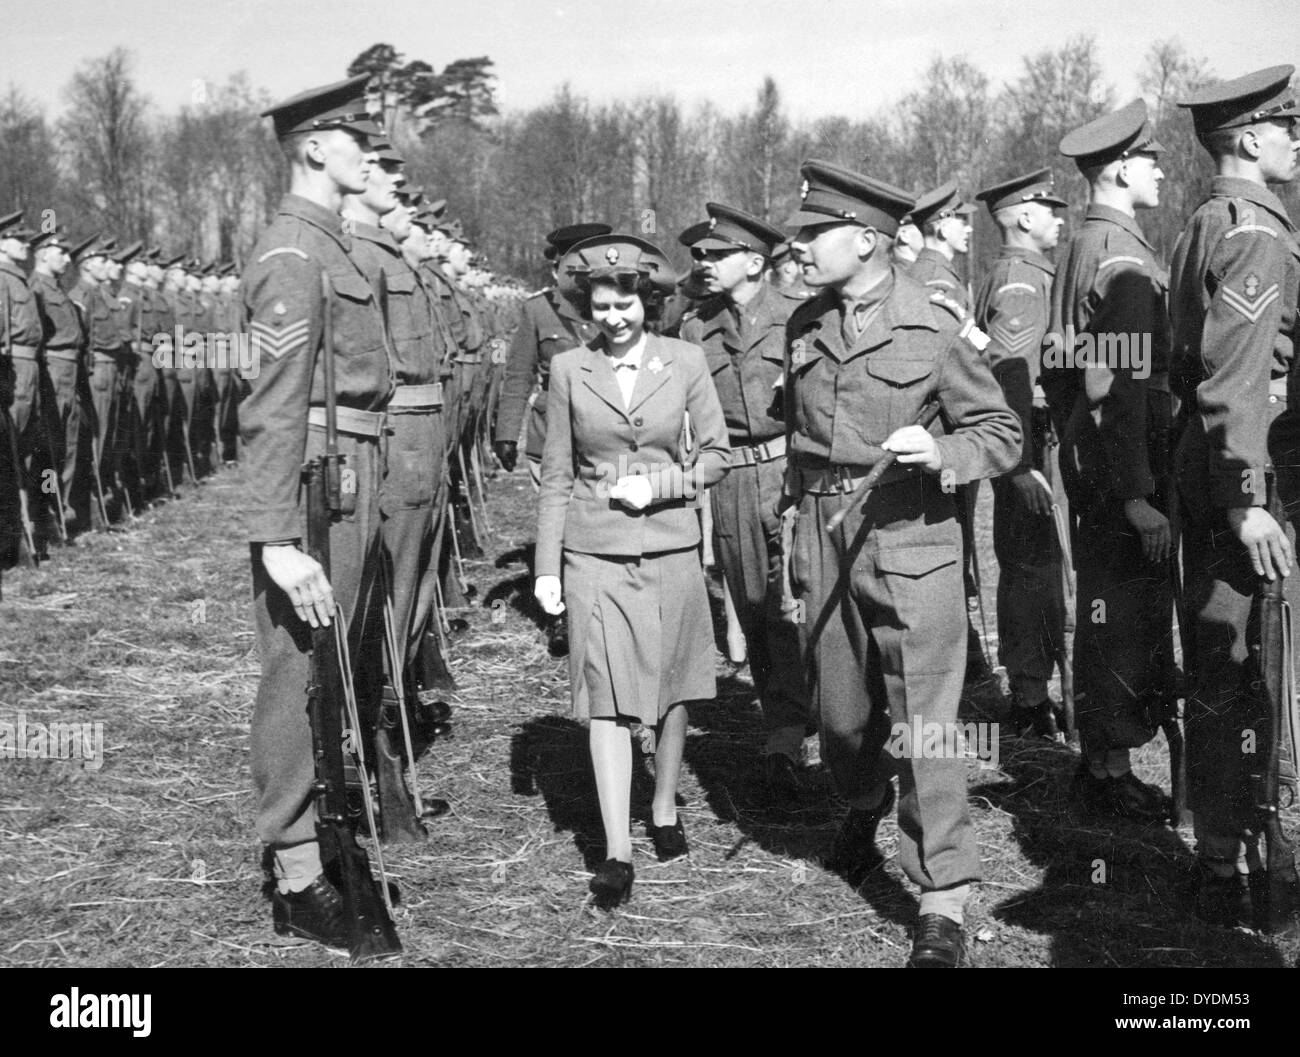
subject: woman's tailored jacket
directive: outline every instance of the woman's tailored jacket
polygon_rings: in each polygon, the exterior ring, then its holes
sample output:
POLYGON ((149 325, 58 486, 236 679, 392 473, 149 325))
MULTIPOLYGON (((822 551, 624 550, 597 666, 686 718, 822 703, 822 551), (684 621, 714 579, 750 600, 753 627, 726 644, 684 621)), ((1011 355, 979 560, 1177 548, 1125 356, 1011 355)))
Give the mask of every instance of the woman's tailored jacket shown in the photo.
POLYGON ((560 575, 562 549, 594 554, 640 555, 690 548, 701 541, 697 502, 699 492, 720 480, 729 469, 730 453, 725 422, 702 350, 693 344, 648 333, 630 405, 625 409, 622 394, 601 340, 558 355, 552 362, 546 440, 542 458, 535 575, 560 575), (647 475, 654 498, 644 510, 633 510, 608 497, 610 489, 621 476, 647 475), (688 413, 692 442, 688 451, 683 427, 688 413))

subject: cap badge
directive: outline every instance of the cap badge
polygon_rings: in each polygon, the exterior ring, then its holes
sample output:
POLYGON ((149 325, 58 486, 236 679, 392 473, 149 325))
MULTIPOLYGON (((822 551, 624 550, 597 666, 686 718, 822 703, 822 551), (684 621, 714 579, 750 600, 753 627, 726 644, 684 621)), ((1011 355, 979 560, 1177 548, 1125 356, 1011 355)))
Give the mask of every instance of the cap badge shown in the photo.
POLYGON ((802 182, 800 188, 800 196, 801 200, 806 199, 810 191, 810 186, 809 181, 805 178, 802 182))
POLYGON ((716 229, 717 223, 716 218, 711 218, 708 224, 707 230, 711 233, 716 229))
POLYGON ((791 360, 793 365, 800 366, 805 362, 806 356, 806 344, 804 338, 797 338, 791 344, 791 360))
POLYGON ((1259 289, 1260 283, 1258 276, 1252 273, 1248 275, 1244 282, 1244 291, 1247 297, 1254 298, 1257 294, 1259 289))
POLYGON ((608 264, 612 266, 618 264, 620 258, 620 254, 617 247, 611 246, 607 250, 605 254, 605 258, 608 264))

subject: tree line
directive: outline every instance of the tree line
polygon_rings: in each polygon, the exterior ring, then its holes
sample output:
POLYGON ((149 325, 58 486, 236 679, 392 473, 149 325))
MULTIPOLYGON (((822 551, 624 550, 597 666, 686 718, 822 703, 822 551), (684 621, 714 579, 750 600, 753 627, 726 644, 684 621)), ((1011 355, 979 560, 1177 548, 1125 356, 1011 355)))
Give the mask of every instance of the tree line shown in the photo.
MULTIPOLYGON (((670 94, 597 104, 562 84, 543 105, 501 114, 496 106, 490 57, 459 59, 440 69, 379 43, 360 53, 344 74, 371 73, 375 100, 414 180, 433 198, 445 198, 495 270, 538 285, 549 273, 540 249, 546 232, 566 223, 597 218, 656 240, 686 267, 676 234, 704 216, 704 201, 724 201, 780 224, 798 199, 798 164, 813 156, 856 168, 918 193, 956 176, 968 194, 985 185, 1041 165, 1052 167, 1075 224, 1085 208, 1085 183, 1055 146, 1067 131, 1125 102, 1102 74, 1096 38, 1084 37, 1023 57, 1019 77, 999 87, 967 57, 936 57, 918 63, 917 87, 863 115, 830 114, 801 122, 788 117, 776 81, 764 76, 748 109, 727 115, 708 102, 689 109, 670 94)), ((147 238, 174 252, 244 261, 284 189, 284 165, 262 111, 273 101, 241 71, 220 85, 194 80, 191 102, 174 114, 160 114, 135 84, 132 53, 119 48, 80 65, 65 88, 63 114, 50 118, 12 85, 0 103, 0 208, 25 208, 30 220, 65 223, 75 236, 110 230, 121 239, 147 238)), ((1206 193, 1212 169, 1175 100, 1216 78, 1207 61, 1191 56, 1176 39, 1152 43, 1138 77, 1166 154, 1161 207, 1139 218, 1150 239, 1166 260, 1188 215, 1206 193)), ((974 279, 997 249, 997 235, 985 211, 979 211, 969 264, 974 279)), ((1294 212, 1300 200, 1292 187, 1282 196, 1294 212)))

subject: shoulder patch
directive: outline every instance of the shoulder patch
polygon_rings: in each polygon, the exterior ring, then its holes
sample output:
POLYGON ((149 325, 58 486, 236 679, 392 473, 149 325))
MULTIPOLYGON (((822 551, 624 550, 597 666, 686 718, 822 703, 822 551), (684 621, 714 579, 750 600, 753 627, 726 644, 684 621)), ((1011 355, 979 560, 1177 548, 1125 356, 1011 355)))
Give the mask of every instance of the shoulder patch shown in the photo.
POLYGON ((955 284, 947 280, 940 278, 935 278, 926 281, 924 285, 935 286, 940 286, 951 289, 955 288, 955 284))
POLYGON ((1128 255, 1119 255, 1113 257, 1107 258, 1101 261, 1098 266, 1098 271, 1110 266, 1123 263, 1129 263, 1139 267, 1145 267, 1145 261, 1141 258, 1128 255))
POLYGON ((268 251, 259 257, 257 263, 262 263, 275 256, 285 254, 291 254, 299 256, 304 260, 310 259, 307 253, 299 248, 295 247, 279 247, 268 251))
POLYGON ((968 319, 959 333, 959 337, 963 338, 978 352, 983 353, 990 343, 990 337, 976 326, 973 320, 968 319))
POLYGON ((1244 223, 1225 232, 1224 239, 1230 239, 1238 234, 1245 233, 1264 233, 1274 238, 1278 238, 1278 232, 1274 229, 1268 226, 1254 223, 1244 223))
POLYGON ((1032 295, 1037 292, 1034 286, 1030 284, 1021 282, 1012 282, 1003 285, 997 288, 996 293, 1001 294, 1016 290, 1022 290, 1032 295))
POLYGON ((947 310, 959 322, 966 322, 967 314, 959 303, 940 292, 934 292, 929 299, 932 304, 940 306, 947 310))

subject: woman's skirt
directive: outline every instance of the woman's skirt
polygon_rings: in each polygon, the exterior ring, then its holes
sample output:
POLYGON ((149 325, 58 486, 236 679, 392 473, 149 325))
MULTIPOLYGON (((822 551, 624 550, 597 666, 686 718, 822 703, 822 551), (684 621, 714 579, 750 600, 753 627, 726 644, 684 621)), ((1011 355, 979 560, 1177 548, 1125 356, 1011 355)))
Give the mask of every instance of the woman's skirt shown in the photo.
POLYGON ((714 634, 698 548, 636 556, 597 555, 564 551, 564 593, 569 633, 569 663, 574 719, 618 718, 655 727, 674 703, 716 697, 714 634))

